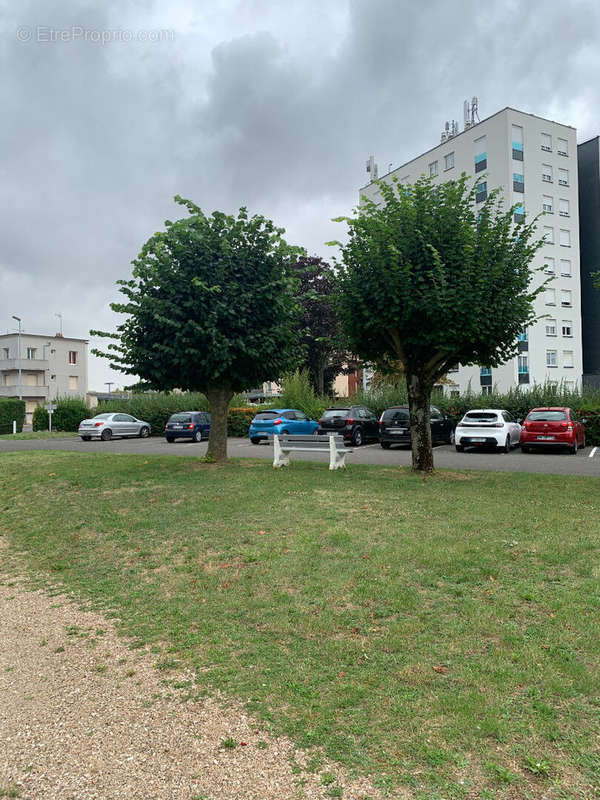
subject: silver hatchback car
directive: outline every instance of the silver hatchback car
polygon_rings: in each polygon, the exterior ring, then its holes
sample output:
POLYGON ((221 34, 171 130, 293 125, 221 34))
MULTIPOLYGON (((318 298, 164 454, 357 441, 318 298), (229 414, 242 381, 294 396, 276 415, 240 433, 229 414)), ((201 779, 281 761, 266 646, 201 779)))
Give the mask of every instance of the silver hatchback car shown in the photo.
POLYGON ((90 419, 84 419, 79 426, 78 433, 82 440, 100 439, 106 441, 116 436, 121 437, 137 437, 146 438, 150 435, 151 429, 150 423, 137 419, 129 414, 121 413, 101 413, 90 419))

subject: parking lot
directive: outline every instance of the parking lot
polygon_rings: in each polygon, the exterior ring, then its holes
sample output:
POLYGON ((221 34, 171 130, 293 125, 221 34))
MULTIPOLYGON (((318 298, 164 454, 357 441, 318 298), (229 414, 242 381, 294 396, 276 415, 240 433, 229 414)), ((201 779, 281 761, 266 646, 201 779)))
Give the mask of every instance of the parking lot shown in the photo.
MULTIPOLYGON (((523 454, 518 447, 508 454, 485 451, 468 450, 463 453, 456 453, 454 446, 442 445, 434 448, 435 467, 451 469, 467 469, 591 476, 600 476, 600 447, 588 447, 574 455, 563 452, 556 452, 523 454)), ((196 457, 204 455, 207 449, 207 443, 182 442, 168 443, 161 437, 146 439, 115 439, 107 442, 97 441, 84 442, 78 438, 71 438, 48 440, 0 440, 0 452, 39 450, 66 450, 84 453, 115 453, 147 455, 170 455, 196 457)), ((348 457, 347 464, 368 464, 388 466, 411 466, 410 448, 398 447, 385 451, 376 443, 354 449, 353 454, 348 457)), ((273 448, 265 444, 253 445, 245 438, 229 438, 228 451, 230 457, 273 459, 273 448)), ((328 461, 328 454, 293 453, 292 460, 328 461)))

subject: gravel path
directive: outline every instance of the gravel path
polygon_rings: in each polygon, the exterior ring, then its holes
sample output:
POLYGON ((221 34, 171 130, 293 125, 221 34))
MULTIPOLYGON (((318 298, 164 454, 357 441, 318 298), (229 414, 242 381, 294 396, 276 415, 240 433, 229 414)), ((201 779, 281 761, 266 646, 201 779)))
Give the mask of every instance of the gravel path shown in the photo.
POLYGON ((98 613, 83 611, 67 598, 30 590, 25 579, 5 580, 0 586, 0 795, 30 800, 110 800, 121 797, 130 800, 271 800, 329 798, 342 786, 344 798, 380 797, 367 781, 351 781, 334 765, 324 763, 316 774, 306 771, 307 753, 296 751, 290 740, 269 738, 238 706, 225 707, 214 698, 182 702, 180 691, 165 685, 164 679, 191 680, 191 674, 160 673, 153 665, 156 656, 146 650, 131 650, 126 639, 117 636, 113 624, 98 613), (325 771, 335 774, 336 782, 324 786, 320 778, 325 771), (230 737, 237 745, 229 750, 220 744, 230 737))

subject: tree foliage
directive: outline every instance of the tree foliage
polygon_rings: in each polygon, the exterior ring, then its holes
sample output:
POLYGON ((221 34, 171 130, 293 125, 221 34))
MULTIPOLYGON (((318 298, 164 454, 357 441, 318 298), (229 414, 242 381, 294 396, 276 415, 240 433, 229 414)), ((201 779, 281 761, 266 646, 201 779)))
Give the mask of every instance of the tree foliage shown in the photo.
POLYGON ((513 209, 504 209, 499 194, 493 191, 483 204, 475 204, 475 189, 464 174, 458 181, 436 184, 424 177, 411 186, 380 182, 379 186, 384 202, 381 206, 367 200, 353 217, 338 218, 349 225, 349 241, 342 247, 343 265, 338 278, 340 320, 353 348, 363 359, 374 363, 383 371, 397 371, 399 361, 404 367, 411 410, 411 428, 413 447, 413 468, 428 471, 433 468, 429 422, 429 404, 432 385, 455 363, 498 366, 516 353, 518 334, 535 320, 533 300, 543 287, 532 288, 530 264, 541 243, 534 240, 535 223, 513 222, 513 209))
POLYGON ((139 376, 146 387, 161 390, 180 389, 206 393, 211 407, 212 419, 209 454, 218 461, 226 457, 226 420, 227 406, 233 394, 275 378, 295 365, 298 355, 297 349, 299 306, 296 297, 296 282, 289 267, 301 251, 288 245, 282 237, 284 231, 260 215, 249 217, 245 208, 241 208, 236 218, 218 211, 207 217, 195 203, 177 196, 174 201, 188 209, 189 216, 174 222, 166 221, 164 231, 157 232, 146 242, 135 260, 132 279, 117 281, 125 301, 110 304, 113 311, 127 316, 114 335, 95 331, 90 333, 113 338, 106 352, 92 351, 109 358, 112 367, 122 372, 139 376))
POLYGON ((300 341, 304 353, 302 366, 307 370, 309 379, 315 393, 321 395, 329 392, 334 379, 345 367, 351 359, 342 344, 340 326, 334 303, 335 283, 335 275, 331 266, 320 258, 304 256, 298 259, 292 268, 298 279, 298 296, 302 308, 300 341))

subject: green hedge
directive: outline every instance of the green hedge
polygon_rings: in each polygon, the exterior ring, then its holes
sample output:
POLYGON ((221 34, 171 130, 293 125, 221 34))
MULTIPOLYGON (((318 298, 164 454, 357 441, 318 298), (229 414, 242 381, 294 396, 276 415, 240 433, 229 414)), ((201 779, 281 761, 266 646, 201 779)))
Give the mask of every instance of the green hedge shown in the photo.
POLYGON ((21 433, 25 417, 25 401, 12 398, 0 398, 0 434, 9 434, 13 433, 13 421, 16 420, 17 424, 17 432, 21 433))
POLYGON ((246 407, 242 408, 230 408, 228 412, 228 436, 243 437, 248 436, 250 423, 257 413, 259 409, 256 407, 246 407))
MULTIPOLYGON (((84 401, 79 398, 58 398, 55 404, 57 407, 52 416, 52 427, 54 431, 62 431, 77 432, 80 422, 84 419, 94 415, 94 411, 88 408, 84 401)), ((49 414, 43 406, 38 405, 34 411, 32 423, 34 431, 44 431, 49 429, 49 414)))

